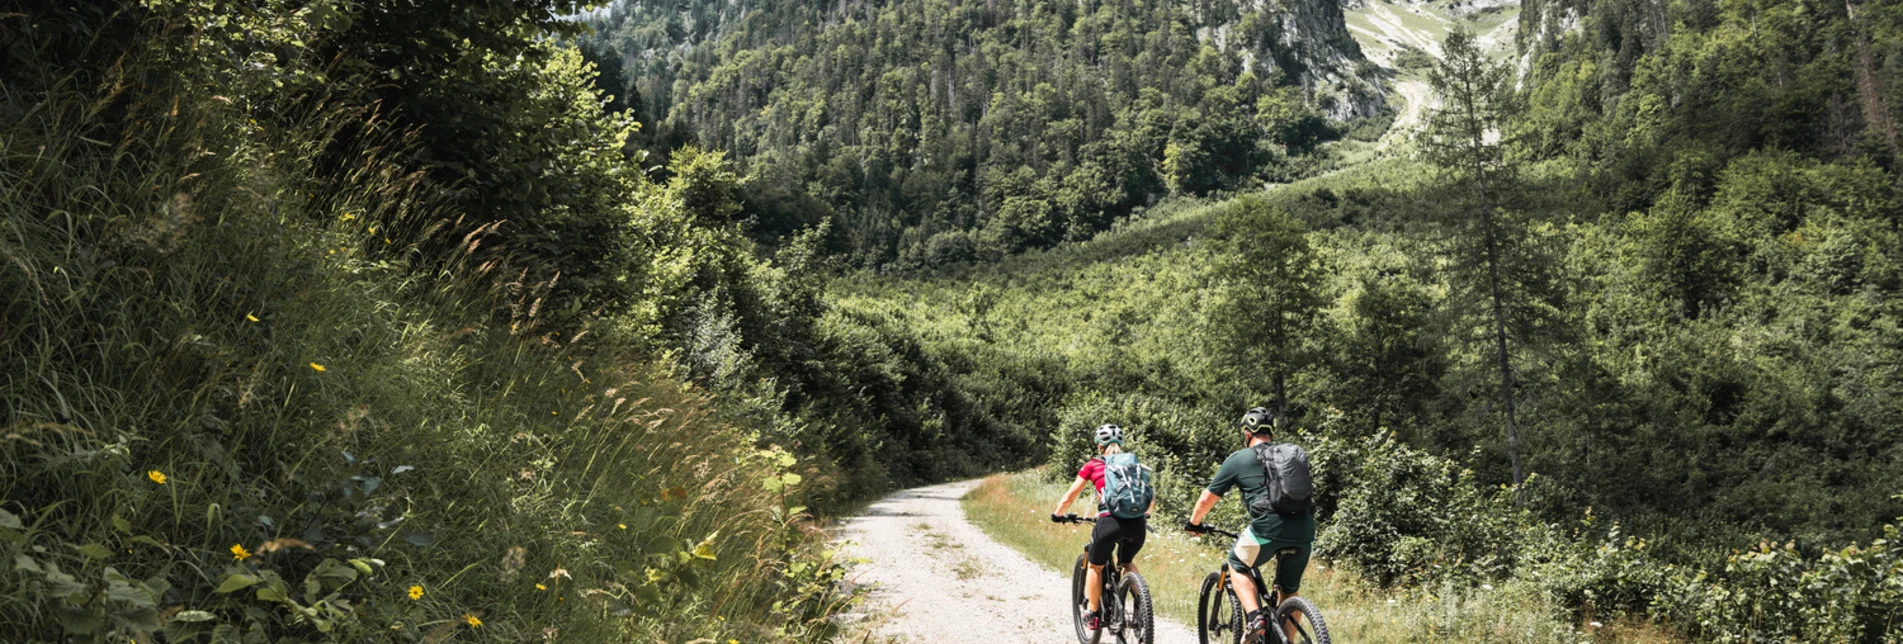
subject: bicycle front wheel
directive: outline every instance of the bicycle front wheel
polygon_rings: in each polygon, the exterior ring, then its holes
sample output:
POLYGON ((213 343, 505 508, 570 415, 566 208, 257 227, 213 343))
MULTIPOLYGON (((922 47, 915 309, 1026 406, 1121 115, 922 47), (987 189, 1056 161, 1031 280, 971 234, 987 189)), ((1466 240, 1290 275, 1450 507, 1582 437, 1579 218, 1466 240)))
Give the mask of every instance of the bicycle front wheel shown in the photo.
POLYGON ((1199 644, 1239 644, 1241 640, 1242 620, 1240 603, 1232 593, 1227 591, 1223 582, 1223 572, 1211 572, 1203 581, 1197 610, 1199 644))
POLYGON ((1116 595, 1120 608, 1119 615, 1124 621, 1124 625, 1118 634, 1119 641, 1123 644, 1154 644, 1154 619, 1151 595, 1146 583, 1140 574, 1131 572, 1124 575, 1119 583, 1116 595))
POLYGON ((1083 644, 1096 644, 1102 633, 1101 629, 1093 631, 1086 627, 1085 616, 1089 609, 1086 591, 1089 569, 1086 555, 1079 555, 1074 566, 1072 590, 1072 603, 1074 626, 1079 641, 1083 644))
POLYGON ((1330 644, 1330 635, 1318 607, 1311 601, 1304 597, 1297 596, 1289 598, 1282 602, 1278 612, 1283 616, 1285 624, 1294 626, 1294 637, 1289 644, 1330 644))

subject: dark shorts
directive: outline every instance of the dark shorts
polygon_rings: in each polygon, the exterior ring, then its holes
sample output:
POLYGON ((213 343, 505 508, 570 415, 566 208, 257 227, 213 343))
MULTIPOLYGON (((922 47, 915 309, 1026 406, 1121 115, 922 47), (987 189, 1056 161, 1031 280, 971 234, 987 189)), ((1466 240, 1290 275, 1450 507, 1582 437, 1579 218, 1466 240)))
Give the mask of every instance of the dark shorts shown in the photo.
POLYGON ((1295 549, 1294 553, 1282 558, 1270 583, 1288 593, 1298 593, 1302 577, 1311 555, 1312 542, 1301 542, 1278 540, 1265 540, 1255 536, 1254 529, 1250 528, 1242 533, 1229 554, 1228 560, 1232 569, 1254 568, 1273 560, 1277 552, 1284 549, 1295 549))
POLYGON ((1145 518, 1124 519, 1106 515, 1098 517, 1092 535, 1091 542, 1087 549, 1089 564, 1096 566, 1106 565, 1110 560, 1113 546, 1119 565, 1128 565, 1144 545, 1147 529, 1147 522, 1145 518))

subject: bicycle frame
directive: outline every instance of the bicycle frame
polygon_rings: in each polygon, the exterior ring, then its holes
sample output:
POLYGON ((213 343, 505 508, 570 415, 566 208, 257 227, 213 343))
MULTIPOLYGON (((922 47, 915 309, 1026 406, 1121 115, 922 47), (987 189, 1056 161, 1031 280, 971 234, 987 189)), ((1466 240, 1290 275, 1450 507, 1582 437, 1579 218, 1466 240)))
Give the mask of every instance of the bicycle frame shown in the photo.
MULTIPOLYGON (((1124 572, 1122 563, 1118 562, 1113 559, 1104 568, 1103 572, 1100 576, 1101 588, 1100 598, 1108 598, 1112 596, 1117 582, 1124 572)), ((1070 515, 1067 522, 1074 523, 1086 523, 1095 524, 1098 520, 1093 517, 1085 517, 1070 515)), ((1099 610, 1103 609, 1104 603, 1100 602, 1099 610)), ((1088 544, 1085 549, 1088 553, 1088 544)))
MULTIPOLYGON (((1106 582, 1106 594, 1114 585, 1108 582, 1114 577, 1120 577, 1123 573, 1124 564, 1113 560, 1105 566, 1105 573, 1103 577, 1106 582)), ((1097 518, 1074 515, 1067 515, 1065 523, 1088 523, 1093 524, 1097 523, 1097 518)), ((1154 528, 1150 528, 1150 532, 1154 532, 1154 528)), ((1085 550, 1088 551, 1088 545, 1085 550)))
MULTIPOLYGON (((1275 625, 1267 630, 1271 639, 1269 644, 1287 644, 1288 640, 1281 626, 1289 617, 1281 611, 1281 604, 1285 598, 1279 587, 1273 587, 1264 581, 1258 568, 1245 568, 1241 572, 1250 579, 1255 589, 1258 607, 1269 609, 1269 623, 1275 625)), ((1237 572, 1225 558, 1220 567, 1220 590, 1227 595, 1236 593, 1231 574, 1237 572)), ((1216 528, 1205 526, 1203 532, 1225 537, 1233 540, 1239 538, 1238 534, 1216 528)), ((1269 562, 1279 566, 1282 558, 1289 555, 1287 549, 1274 552, 1274 559, 1269 562)))
MULTIPOLYGON (((1141 576, 1127 569, 1123 563, 1110 561, 1098 575, 1099 613, 1101 629, 1088 632, 1083 625, 1084 597, 1087 590, 1081 586, 1088 574, 1088 559, 1090 549, 1087 545, 1077 561, 1079 569, 1075 572, 1072 601, 1080 641, 1086 644, 1094 644, 1104 637, 1117 642, 1126 641, 1125 634, 1136 633, 1136 643, 1149 644, 1153 642, 1152 600, 1141 576), (1123 597, 1125 584, 1133 584, 1135 594, 1130 605, 1125 605, 1123 597)), ((1066 523, 1097 523, 1097 518, 1073 515, 1063 518, 1066 523)))

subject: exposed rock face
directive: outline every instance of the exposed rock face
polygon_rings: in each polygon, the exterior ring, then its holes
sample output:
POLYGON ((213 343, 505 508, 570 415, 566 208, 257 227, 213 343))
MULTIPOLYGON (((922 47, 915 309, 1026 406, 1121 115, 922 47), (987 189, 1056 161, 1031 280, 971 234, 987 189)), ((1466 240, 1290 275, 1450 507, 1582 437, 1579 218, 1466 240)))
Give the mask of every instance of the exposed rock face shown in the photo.
POLYGON ((1520 28, 1515 42, 1522 57, 1522 71, 1543 52, 1554 50, 1563 36, 1580 28, 1582 17, 1590 7, 1590 0, 1523 0, 1520 18, 1520 28))
POLYGON ((1300 82, 1315 102, 1330 118, 1341 120, 1375 115, 1384 106, 1386 91, 1376 70, 1367 63, 1359 45, 1347 29, 1340 0, 1242 0, 1274 16, 1261 40, 1260 59, 1300 82))
POLYGON ((1221 13, 1204 8, 1196 14, 1198 38, 1222 50, 1238 50, 1260 76, 1284 75, 1296 81, 1308 92, 1312 102, 1331 119, 1344 120, 1377 114, 1385 103, 1386 90, 1378 73, 1370 65, 1346 27, 1341 0, 1235 0, 1233 7, 1223 5, 1221 13))

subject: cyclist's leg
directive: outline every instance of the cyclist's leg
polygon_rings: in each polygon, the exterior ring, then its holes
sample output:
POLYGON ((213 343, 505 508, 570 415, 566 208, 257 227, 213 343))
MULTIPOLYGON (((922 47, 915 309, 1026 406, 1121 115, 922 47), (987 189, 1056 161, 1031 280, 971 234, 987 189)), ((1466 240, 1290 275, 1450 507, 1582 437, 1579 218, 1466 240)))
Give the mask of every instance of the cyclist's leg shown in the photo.
POLYGON ((1254 582, 1246 572, 1259 564, 1265 553, 1262 542, 1255 537, 1251 529, 1245 528, 1238 537, 1228 556, 1230 580, 1245 615, 1253 613, 1261 607, 1257 597, 1257 590, 1254 582))
MULTIPOLYGON (((1302 578, 1311 556, 1312 542, 1299 542, 1275 541, 1264 547, 1270 552, 1277 552, 1286 548, 1292 548, 1297 552, 1280 558, 1275 573, 1273 584, 1280 591, 1279 602, 1297 596, 1302 578)), ((1283 628, 1289 641, 1295 641, 1296 629, 1293 621, 1284 621, 1283 628)))
POLYGON ((1086 595, 1090 612, 1100 611, 1101 606, 1101 589, 1103 570, 1112 558, 1115 541, 1120 531, 1114 517, 1104 516, 1099 518, 1093 530, 1087 562, 1086 595))
POLYGON ((1147 520, 1143 518, 1134 519, 1119 519, 1121 538, 1118 542, 1117 553, 1117 561, 1126 574, 1139 572, 1134 559, 1144 546, 1147 535, 1147 520))

